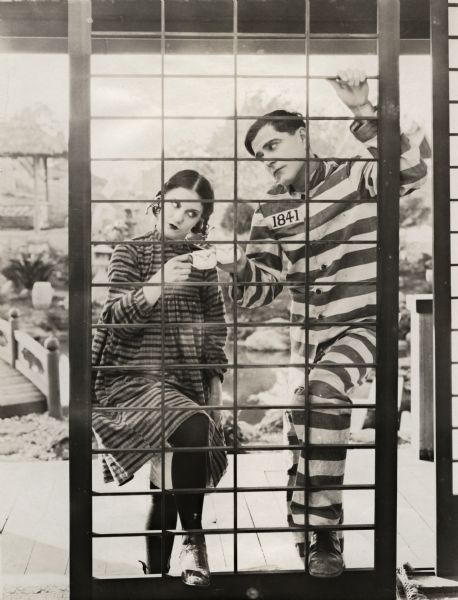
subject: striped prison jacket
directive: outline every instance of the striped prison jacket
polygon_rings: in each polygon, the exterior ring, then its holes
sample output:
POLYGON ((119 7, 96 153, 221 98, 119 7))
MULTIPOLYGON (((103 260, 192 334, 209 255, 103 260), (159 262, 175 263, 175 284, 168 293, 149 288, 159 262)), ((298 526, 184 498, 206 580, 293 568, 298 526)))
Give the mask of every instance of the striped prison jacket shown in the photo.
MULTIPOLYGON (((290 328, 292 363, 304 362, 306 342, 306 315, 308 302, 308 361, 313 362, 319 344, 331 341, 348 329, 350 322, 375 321, 376 314, 377 240, 377 125, 375 121, 357 120, 349 127, 354 136, 365 145, 371 156, 370 160, 363 161, 356 157, 350 160, 334 161, 321 160, 310 181, 308 213, 304 196, 291 190, 279 194, 279 185, 267 192, 274 196, 270 200, 259 204, 253 216, 247 253, 248 260, 245 271, 237 277, 240 284, 231 294, 242 307, 255 308, 271 303, 287 285, 291 298, 291 323, 301 324, 290 328), (308 277, 306 286, 306 271, 308 267, 308 277)), ((408 194, 422 185, 427 175, 427 168, 423 158, 429 156, 429 147, 420 128, 414 123, 407 132, 401 132, 400 184, 400 196, 408 194)))

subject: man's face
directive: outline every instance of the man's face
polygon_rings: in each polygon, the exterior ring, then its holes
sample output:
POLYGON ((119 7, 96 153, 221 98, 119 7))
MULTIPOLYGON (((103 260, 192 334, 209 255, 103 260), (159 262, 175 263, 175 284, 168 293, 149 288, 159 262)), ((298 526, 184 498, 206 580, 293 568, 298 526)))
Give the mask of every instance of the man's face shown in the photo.
POLYGON ((276 182, 286 186, 291 185, 298 190, 303 189, 305 173, 304 162, 306 155, 305 149, 306 139, 306 133, 304 128, 300 128, 293 133, 283 132, 276 131, 272 125, 268 124, 261 128, 252 143, 252 146, 256 159, 263 159, 264 164, 276 182))

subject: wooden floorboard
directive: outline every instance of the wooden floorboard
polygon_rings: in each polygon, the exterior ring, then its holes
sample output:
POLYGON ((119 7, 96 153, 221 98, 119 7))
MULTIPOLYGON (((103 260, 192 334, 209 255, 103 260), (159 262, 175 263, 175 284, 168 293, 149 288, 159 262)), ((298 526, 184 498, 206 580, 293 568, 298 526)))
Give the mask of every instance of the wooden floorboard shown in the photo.
MULTIPOLYGON (((0 462, 0 523, 2 527, 3 572, 7 575, 30 573, 61 574, 68 573, 68 462, 35 462, 26 463, 0 462)), ((415 567, 429 567, 434 565, 434 464, 416 460, 410 447, 406 446, 399 450, 398 523, 398 564, 408 561, 415 567)), ((301 562, 296 554, 292 533, 281 534, 240 533, 238 541, 238 566, 240 570, 301 569, 301 562)), ((144 537, 94 539, 94 575, 138 575, 141 571, 138 561, 145 558, 144 537)), ((119 497, 94 498, 94 528, 101 531, 144 530, 150 496, 119 497)), ((285 492, 259 492, 255 490, 237 496, 238 527, 286 526, 285 492)), ((289 452, 280 452, 267 456, 265 452, 238 456, 238 485, 254 487, 285 484, 289 452)), ((232 527, 234 523, 234 493, 207 494, 204 507, 204 527, 232 527)), ((347 566, 370 566, 373 559, 373 532, 346 532, 345 553, 347 566)), ((233 571, 234 543, 232 534, 206 536, 212 571, 233 571)), ((345 518, 347 523, 372 522, 374 506, 373 492, 345 492, 345 518)), ((349 453, 345 483, 369 483, 373 472, 373 452, 364 450, 349 453)), ((148 467, 144 467, 134 480, 121 489, 148 490, 148 467)), ((94 484, 98 489, 119 491, 118 486, 102 484, 99 466, 94 462, 94 484)), ((172 562, 171 574, 179 575, 178 556, 182 540, 177 536, 172 562)), ((220 485, 227 486, 233 485, 233 469, 231 465, 220 485)))
POLYGON ((398 547, 399 557, 398 563, 409 561, 413 566, 419 568, 435 566, 435 472, 434 463, 426 461, 420 461, 414 455, 413 448, 409 445, 400 447, 398 455, 398 533, 405 545, 398 547), (402 555, 409 556, 410 552, 410 558, 403 560, 402 555))
POLYGON ((21 471, 16 468, 14 463, 3 462, 5 463, 0 463, 0 487, 1 491, 0 496, 0 534, 4 531, 6 524, 18 495, 20 493, 23 486, 23 477, 21 471))
MULTIPOLYGON (((145 552, 145 542, 143 537, 132 536, 120 538, 95 538, 93 545, 93 564, 94 572, 97 576, 136 575, 141 574, 141 566, 138 560, 144 560, 145 552)), ((115 497, 99 497, 94 499, 93 510, 93 526, 95 531, 102 532, 118 531, 122 532, 144 530, 149 500, 149 496, 119 496, 115 497)), ((148 467, 143 467, 136 479, 144 482, 142 489, 148 489, 148 467)), ((97 485, 100 489, 103 485, 99 468, 95 460, 93 465, 96 470, 97 485)), ((115 491, 119 489, 113 482, 112 484, 105 484, 105 491, 115 491)), ((128 492, 130 484, 126 484, 122 490, 128 492)), ((138 480, 135 485, 138 487, 138 480)))
MULTIPOLYGON (((288 532, 282 533, 260 533, 256 534, 260 542, 268 570, 281 570, 302 569, 302 563, 295 549, 295 539, 292 533, 288 532)), ((258 492, 254 491, 245 493, 246 500, 255 527, 287 527, 285 505, 281 506, 274 496, 279 492, 258 492)), ((265 455, 254 454, 247 457, 250 463, 251 485, 260 487, 269 485, 269 480, 266 473, 267 468, 271 469, 275 466, 278 470, 278 479, 282 479, 282 484, 285 485, 285 469, 286 463, 284 453, 274 459, 266 461, 265 455)), ((280 492, 285 499, 284 493, 280 492)))
MULTIPOLYGON (((258 538, 254 535, 239 536, 238 543, 238 547, 237 566, 239 570, 247 570, 265 567, 265 559, 258 538), (243 538, 243 543, 241 543, 241 538, 243 538)), ((234 526, 234 508, 235 502, 233 493, 225 493, 213 495, 213 503, 217 520, 217 526, 230 528, 234 526)), ((248 528, 253 527, 253 521, 243 494, 237 494, 237 511, 238 527, 244 527, 248 528)), ((234 570, 234 536, 230 534, 219 536, 221 541, 225 558, 225 564, 226 570, 234 570)), ((228 469, 221 482, 221 487, 232 486, 234 481, 232 460, 230 460, 228 469)), ((243 461, 243 457, 239 457, 239 469, 243 461)))
MULTIPOLYGON (((51 500, 51 494, 54 484, 54 478, 48 476, 48 471, 45 464, 38 461, 34 463, 17 463, 17 468, 22 471, 21 485, 3 530, 2 539, 3 573, 8 574, 25 574, 30 560, 34 545, 37 539, 38 532, 43 522, 47 508, 51 500)), ((61 510, 66 511, 65 501, 61 506, 61 510)))
POLYGON ((420 568, 434 566, 434 561, 433 557, 435 548, 434 534, 429 528, 425 527, 424 523, 420 515, 412 510, 402 495, 398 495, 398 536, 402 541, 402 545, 398 547, 398 563, 409 562, 412 566, 420 568))
POLYGON ((27 573, 56 573, 64 576, 68 558, 69 538, 68 517, 63 508, 68 502, 69 492, 67 483, 64 478, 58 477, 54 481, 49 498, 50 500, 42 519, 37 526, 35 539, 27 569, 27 573))
MULTIPOLYGON (((209 535, 207 538, 207 547, 211 570, 215 572, 224 571, 230 567, 226 563, 223 545, 220 535, 209 535)), ((214 501, 215 501, 215 494, 211 494, 206 497, 204 502, 203 523, 203 527, 208 528, 216 528, 218 525, 218 519, 214 501)), ((179 565, 175 570, 179 572, 179 565)), ((178 557, 178 551, 174 554, 178 557)), ((177 545, 180 540, 177 538, 177 545)))
POLYGON ((400 446, 399 453, 398 484, 398 493, 402 495, 415 512, 417 512, 431 529, 435 529, 435 498, 434 494, 435 484, 435 466, 433 462, 420 460, 415 457, 412 446, 400 446))

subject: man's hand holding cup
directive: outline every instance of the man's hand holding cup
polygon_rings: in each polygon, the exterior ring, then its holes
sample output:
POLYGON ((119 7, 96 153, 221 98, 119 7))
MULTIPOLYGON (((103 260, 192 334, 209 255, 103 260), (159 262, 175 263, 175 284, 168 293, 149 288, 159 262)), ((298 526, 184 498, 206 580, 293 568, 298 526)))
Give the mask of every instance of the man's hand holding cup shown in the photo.
POLYGON ((247 262, 246 254, 243 249, 237 245, 234 250, 234 244, 220 244, 216 246, 216 252, 217 266, 222 270, 232 274, 236 273, 239 275, 244 272, 247 262))

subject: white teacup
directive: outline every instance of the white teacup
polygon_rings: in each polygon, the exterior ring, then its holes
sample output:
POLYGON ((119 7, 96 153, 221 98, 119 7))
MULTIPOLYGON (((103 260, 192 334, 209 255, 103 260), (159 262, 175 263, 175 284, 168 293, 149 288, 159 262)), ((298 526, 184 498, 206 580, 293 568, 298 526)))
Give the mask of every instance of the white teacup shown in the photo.
POLYGON ((202 270, 211 269, 216 267, 217 260, 216 255, 215 249, 211 248, 209 249, 199 250, 191 253, 192 263, 195 269, 202 270))
MULTIPOLYGON (((223 265, 234 263, 234 248, 233 244, 221 244, 216 247, 216 258, 217 262, 223 265)), ((236 247, 236 258, 235 262, 239 261, 241 257, 240 247, 236 247)))

